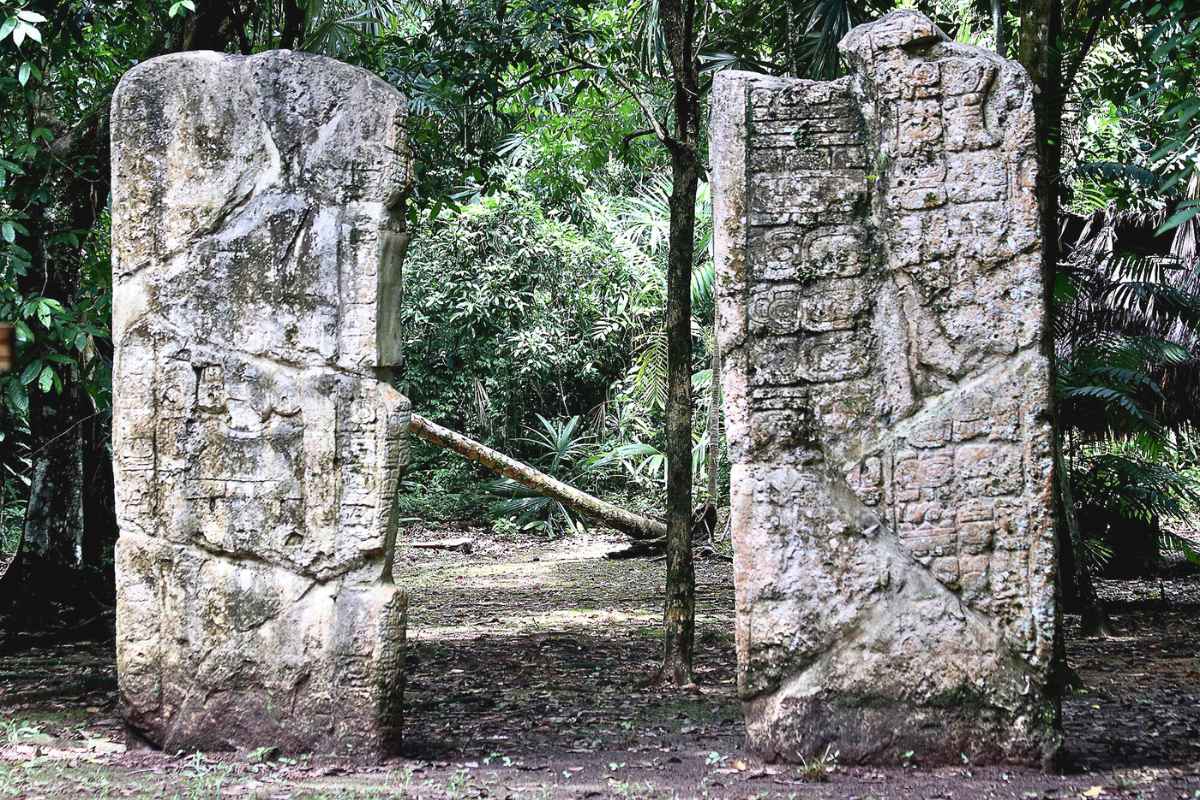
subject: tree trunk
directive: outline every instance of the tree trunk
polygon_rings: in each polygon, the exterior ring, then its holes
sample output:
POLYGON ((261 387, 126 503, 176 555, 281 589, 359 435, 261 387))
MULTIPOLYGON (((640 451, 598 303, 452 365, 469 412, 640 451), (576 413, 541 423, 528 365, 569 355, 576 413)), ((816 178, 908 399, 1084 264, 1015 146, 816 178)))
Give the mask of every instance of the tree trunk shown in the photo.
MULTIPOLYGON (((1042 238, 1042 270, 1045 306, 1051 317, 1045 328, 1042 349, 1050 361, 1052 387, 1056 368, 1052 322, 1057 312, 1052 299, 1060 251, 1058 232, 1059 198, 1062 149, 1061 133, 1064 99, 1062 51, 1060 40, 1062 25, 1060 0, 1028 0, 1021 5, 1018 49, 1018 58, 1026 69, 1037 90, 1034 97, 1039 169, 1037 186, 1042 238)), ((1104 613, 1099 603, 1086 565, 1079 556, 1080 537, 1066 468, 1062 427, 1055 408, 1052 421, 1054 468, 1054 518, 1059 546, 1059 599, 1069 601, 1065 590, 1072 587, 1082 608, 1084 626, 1100 633, 1104 626, 1104 613)), ((1061 677, 1071 674, 1065 660, 1065 648, 1056 641, 1057 672, 1061 677)))
POLYGON ((692 355, 690 286, 694 254, 695 210, 700 165, 698 156, 700 113, 697 60, 695 50, 695 5, 693 0, 666 0, 658 5, 671 63, 675 133, 669 146, 672 166, 666 312, 668 351, 668 373, 666 426, 667 490, 667 562, 664 613, 664 656, 660 679, 680 686, 693 684, 692 670, 695 606, 695 581, 691 534, 692 463, 691 363, 692 355))
POLYGON ((241 18, 235 0, 205 0, 197 4, 197 10, 185 17, 172 45, 172 51, 209 50, 221 52, 238 42, 244 37, 244 32, 241 28, 241 18))
MULTIPOLYGON (((1052 297, 1060 251, 1058 227, 1060 178, 1062 151, 1061 131, 1064 103, 1063 68, 1060 41, 1062 20, 1060 0, 1031 0, 1022 6, 1018 55, 1037 89, 1034 96, 1039 168, 1037 188, 1042 236, 1042 269, 1045 307, 1049 310, 1051 323, 1046 325, 1042 349, 1050 360, 1052 375, 1056 369, 1052 322, 1057 312, 1052 297)), ((1081 539, 1070 492, 1069 477, 1064 456, 1063 430, 1055 410, 1053 424, 1053 439, 1055 479, 1055 523, 1058 530, 1059 552, 1060 598, 1068 604, 1078 600, 1087 622, 1099 630, 1103 617, 1086 565, 1079 556, 1081 539)))
POLYGON ((1070 473, 1061 449, 1061 436, 1055 436, 1055 468, 1058 491, 1055 498, 1055 521, 1058 526, 1059 558, 1059 596, 1062 610, 1081 613, 1082 633, 1086 636, 1108 635, 1109 629, 1106 613, 1098 598, 1090 572, 1083 557, 1082 538, 1070 483, 1070 473))
POLYGON ((685 156, 673 154, 671 209, 666 323, 668 339, 668 397, 666 413, 667 501, 667 565, 664 616, 664 657, 661 678, 680 686, 692 683, 692 666, 695 606, 694 593, 695 582, 691 534, 692 492, 691 336, 690 285, 694 235, 694 211, 699 165, 685 156))
POLYGON ((74 381, 69 380, 60 396, 47 394, 36 401, 31 397, 29 425, 35 449, 29 496, 24 522, 22 545, 19 557, 19 569, 45 576, 81 567, 83 528, 83 481, 82 444, 72 407, 76 401, 74 381))
MULTIPOLYGON (((81 578, 80 563, 83 534, 83 466, 79 424, 82 391, 76 369, 57 368, 63 383, 62 391, 43 392, 35 381, 28 385, 28 422, 30 434, 30 487, 22 527, 22 541, 0 588, 0 617, 9 614, 20 625, 31 629, 52 619, 55 613, 52 601, 73 606, 88 596, 81 578)), ((22 295, 51 298, 67 306, 72 302, 79 276, 63 260, 51 259, 46 247, 50 222, 46 207, 34 201, 46 174, 32 170, 15 186, 29 215, 26 224, 30 234, 17 240, 33 257, 29 272, 17 281, 22 295)), ((33 344, 37 356, 54 350, 38 341, 33 344)), ((37 337, 48 337, 48 333, 34 325, 37 337)))
POLYGON ((412 433, 435 445, 452 450, 465 458, 513 480, 539 493, 557 500, 574 511, 599 521, 636 539, 655 539, 664 537, 668 531, 664 523, 630 512, 587 494, 467 437, 433 423, 417 414, 411 414, 410 429, 412 433))
MULTIPOLYGON (((115 597, 115 581, 111 571, 111 553, 118 534, 115 512, 114 482, 111 447, 111 414, 101 414, 87 392, 81 374, 77 379, 77 393, 73 404, 80 454, 81 499, 80 564, 95 577, 103 571, 100 589, 105 597, 115 597)), ((91 231, 107 207, 111 180, 109 144, 110 140, 109 116, 106 104, 73 142, 65 138, 55 143, 94 155, 89 161, 89 168, 75 170, 63 194, 67 201, 72 228, 77 231, 91 231)), ((97 368, 101 362, 112 363, 112 342, 96 339, 87 354, 79 354, 80 368, 84 374, 97 368)))
POLYGON ((100 575, 100 587, 106 597, 115 595, 115 577, 112 571, 111 555, 118 533, 115 511, 114 480, 111 447, 111 420, 106 416, 96 416, 90 407, 84 409, 90 416, 80 427, 83 484, 82 503, 83 520, 82 541, 82 563, 85 568, 100 575))
POLYGON ((719 345, 716 336, 716 322, 714 321, 713 351, 711 358, 711 367, 712 377, 710 387, 708 422, 707 475, 708 501, 715 509, 720 503, 720 490, 718 477, 721 439, 720 435, 721 413, 721 363, 719 345))
POLYGON ((306 19, 306 8, 302 7, 297 0, 283 0, 284 22, 279 45, 281 49, 294 49, 303 43, 303 36, 306 19))
POLYGON ((996 52, 1003 57, 1006 57, 1007 44, 1007 33, 1004 13, 1003 0, 991 0, 992 21, 994 30, 995 46, 996 52))

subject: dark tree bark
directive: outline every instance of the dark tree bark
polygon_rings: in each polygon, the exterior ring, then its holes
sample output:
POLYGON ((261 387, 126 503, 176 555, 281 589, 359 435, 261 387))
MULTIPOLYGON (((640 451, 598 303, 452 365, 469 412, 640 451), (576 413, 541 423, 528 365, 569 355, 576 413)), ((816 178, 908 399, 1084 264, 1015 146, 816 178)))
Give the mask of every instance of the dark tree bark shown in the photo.
POLYGON ((695 581, 691 535, 692 489, 691 452, 692 448, 691 369, 692 352, 690 283, 694 255, 695 209, 699 175, 700 103, 694 27, 696 12, 694 0, 667 0, 658 6, 670 58, 675 129, 668 145, 671 157, 672 181, 667 281, 668 396, 666 414, 667 498, 667 566, 664 614, 664 654, 660 679, 680 686, 691 684, 695 609, 695 581))
MULTIPOLYGON (((1061 0, 1024 0, 1021 7, 1018 56, 1037 89, 1034 98, 1039 167, 1037 190, 1041 223, 1043 280, 1046 308, 1054 319, 1053 287, 1061 250, 1058 233, 1059 199, 1062 156, 1062 123, 1066 90, 1063 73, 1061 0)), ((1059 591, 1063 607, 1077 608, 1083 613, 1086 633, 1093 634, 1102 631, 1104 616, 1085 563, 1079 556, 1080 538, 1069 486, 1061 424, 1056 410, 1053 421, 1055 526, 1059 545, 1059 591), (1065 591, 1073 585, 1075 597, 1067 596, 1065 591)), ((1054 371, 1056 367, 1052 325, 1047 325, 1042 346, 1054 371)))
POLYGON ((998 54, 1002 56, 1006 56, 1007 46, 1007 30, 1004 12, 1004 5, 1003 0, 991 0, 991 8, 995 42, 995 49, 998 54))
POLYGON ((284 24, 280 40, 280 49, 294 49, 301 44, 306 20, 306 10, 295 0, 283 0, 284 24))
POLYGON ((41 394, 39 390, 31 391, 29 421, 33 451, 30 492, 24 520, 22 546, 14 566, 18 573, 25 572, 41 577, 58 576, 80 568, 83 537, 83 475, 82 448, 76 410, 79 404, 77 383, 69 378, 61 394, 41 394))
POLYGON ((97 572, 103 592, 106 596, 116 591, 112 571, 111 555, 118 533, 115 511, 114 482, 112 463, 110 418, 90 412, 87 419, 80 425, 80 437, 82 448, 82 471, 83 481, 82 504, 83 519, 82 542, 82 563, 86 568, 97 572))
POLYGON ((242 19, 236 0, 198 0, 196 12, 185 17, 182 25, 178 30, 171 48, 172 51, 209 50, 224 52, 236 43, 240 49, 247 49, 242 46, 245 34, 242 24, 242 19))
MULTIPOLYGON (((42 392, 35 383, 27 385, 32 470, 29 500, 24 521, 22 547, 13 566, 19 570, 53 571, 73 569, 79 565, 75 550, 82 537, 82 468, 75 412, 78 406, 78 386, 72 371, 62 370, 63 392, 42 392)), ((77 275, 48 254, 47 246, 52 220, 39 189, 53 178, 43 168, 31 171, 13 182, 14 200, 28 214, 25 225, 29 233, 16 241, 31 254, 31 265, 26 275, 18 279, 19 289, 24 296, 38 295, 68 305, 73 301, 77 285, 77 275)), ((46 333, 35 328, 40 337, 46 333)))
MULTIPOLYGON (((76 420, 71 424, 76 428, 81 457, 80 462, 82 527, 80 535, 81 566, 95 573, 103 567, 103 590, 106 595, 115 590, 107 557, 117 537, 112 459, 110 444, 111 418, 108 413, 100 414, 81 386, 74 401, 76 420)), ((64 192, 69 204, 68 210, 72 228, 77 231, 91 231, 106 208, 111 180, 109 157, 109 119, 106 107, 80 130, 76 141, 64 140, 65 144, 89 154, 90 170, 75 170, 64 192)), ((112 351, 110 342, 95 342, 97 350, 90 358, 111 361, 112 351)))
POLYGON ((708 492, 708 502, 714 509, 720 505, 720 490, 718 477, 721 447, 720 427, 721 423, 721 362, 719 345, 716 335, 716 323, 714 322, 713 351, 711 357, 711 378, 708 417, 708 434, 709 438, 706 458, 708 478, 707 484, 708 492))

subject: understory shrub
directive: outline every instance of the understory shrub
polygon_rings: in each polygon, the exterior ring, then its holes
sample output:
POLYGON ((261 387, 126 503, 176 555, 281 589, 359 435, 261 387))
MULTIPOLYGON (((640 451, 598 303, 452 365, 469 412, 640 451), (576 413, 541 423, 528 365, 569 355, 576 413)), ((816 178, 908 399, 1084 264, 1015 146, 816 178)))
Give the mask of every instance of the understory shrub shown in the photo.
POLYGON ((406 258, 403 320, 406 332, 406 364, 402 382, 417 412, 489 443, 502 443, 517 436, 540 415, 550 418, 585 413, 603 401, 609 386, 626 372, 633 348, 632 331, 610 326, 596 336, 597 321, 615 316, 609 312, 631 293, 635 277, 602 228, 577 225, 559 218, 529 192, 516 185, 458 209, 445 209, 417 235, 406 258))

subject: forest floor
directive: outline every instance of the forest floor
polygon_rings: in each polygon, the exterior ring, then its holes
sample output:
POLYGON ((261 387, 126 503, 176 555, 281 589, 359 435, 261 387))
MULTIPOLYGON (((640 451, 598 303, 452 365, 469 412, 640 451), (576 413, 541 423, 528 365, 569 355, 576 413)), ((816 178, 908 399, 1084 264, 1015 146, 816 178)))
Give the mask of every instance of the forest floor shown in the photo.
POLYGON ((734 689, 731 565, 717 558, 698 561, 697 692, 661 690, 647 684, 658 660, 663 564, 652 560, 608 561, 602 557, 617 541, 591 535, 556 541, 498 540, 479 531, 443 530, 416 533, 423 540, 474 535, 471 554, 405 547, 397 563, 397 579, 411 590, 404 755, 377 767, 319 758, 271 757, 271 753, 175 754, 125 751, 117 712, 112 641, 65 641, 63 636, 11 642, 0 656, 0 797, 527 798, 694 797, 948 800, 1086 798, 1200 799, 1200 576, 1149 582, 1101 583, 1110 604, 1114 636, 1100 640, 1069 639, 1069 657, 1087 687, 1064 702, 1064 716, 1070 765, 1064 774, 963 765, 939 769, 922 768, 919 755, 888 768, 854 768, 830 760, 807 768, 763 764, 744 752, 742 723, 734 689))

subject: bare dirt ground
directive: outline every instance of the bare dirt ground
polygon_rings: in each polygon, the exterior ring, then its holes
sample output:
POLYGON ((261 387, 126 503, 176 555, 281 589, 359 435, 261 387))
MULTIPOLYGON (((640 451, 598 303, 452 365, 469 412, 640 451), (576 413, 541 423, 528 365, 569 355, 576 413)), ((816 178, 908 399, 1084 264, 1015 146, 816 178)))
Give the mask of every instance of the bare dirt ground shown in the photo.
MULTIPOLYGON (((377 766, 270 753, 184 754, 125 752, 118 718, 111 640, 65 643, 55 639, 10 641, 0 657, 0 797, 527 798, 680 797, 975 800, 985 798, 1150 798, 1200 800, 1200 578, 1134 583, 1104 583, 1116 636, 1099 640, 1069 639, 1069 654, 1086 687, 1063 705, 1070 763, 1064 775, 964 765, 947 769, 924 769, 919 754, 888 768, 853 768, 829 761, 802 767, 762 764, 742 750, 742 727, 734 690, 731 568, 727 562, 712 559, 698 562, 697 693, 659 690, 647 684, 658 658, 663 564, 650 560, 606 561, 601 557, 616 541, 592 535, 559 541, 498 541, 477 534, 472 554, 406 548, 399 559, 396 579, 410 588, 407 718, 402 756, 377 766)), ((414 532, 419 539, 462 537, 463 531, 414 532)))

